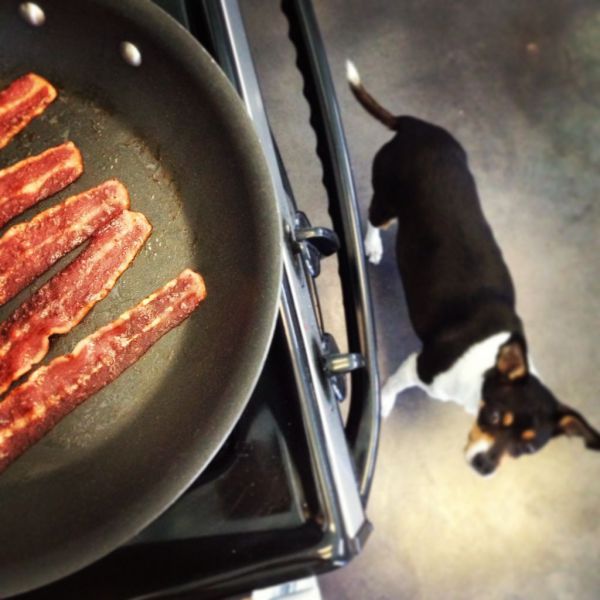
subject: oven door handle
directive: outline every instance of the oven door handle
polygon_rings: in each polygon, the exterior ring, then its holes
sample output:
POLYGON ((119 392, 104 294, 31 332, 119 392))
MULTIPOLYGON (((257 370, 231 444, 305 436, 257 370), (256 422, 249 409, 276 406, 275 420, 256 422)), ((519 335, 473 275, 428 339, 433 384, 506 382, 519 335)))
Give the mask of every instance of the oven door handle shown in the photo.
POLYGON ((304 79, 303 92, 309 104, 311 114, 310 121, 317 137, 317 152, 323 167, 323 182, 329 198, 329 209, 334 229, 340 239, 339 264, 350 353, 361 354, 365 367, 351 370, 352 384, 349 412, 346 424, 346 436, 353 455, 361 498, 365 506, 369 496, 377 455, 380 427, 380 395, 376 356, 376 343, 373 313, 360 224, 358 205, 346 141, 332 78, 314 10, 310 0, 282 0, 282 9, 289 21, 289 37, 297 51, 297 66, 304 79))

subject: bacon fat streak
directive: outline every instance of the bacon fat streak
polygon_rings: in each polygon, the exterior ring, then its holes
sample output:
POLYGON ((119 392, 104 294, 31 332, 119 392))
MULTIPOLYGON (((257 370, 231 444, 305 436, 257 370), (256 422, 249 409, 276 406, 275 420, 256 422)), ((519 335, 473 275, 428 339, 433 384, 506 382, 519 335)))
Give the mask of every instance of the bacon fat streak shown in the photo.
POLYGON ((68 199, 37 215, 30 221, 18 224, 10 228, 0 239, 0 306, 12 298, 63 256, 85 241, 89 237, 129 206, 129 195, 124 185, 116 180, 110 180, 98 186, 68 199))
POLYGON ((30 73, 14 81, 5 89, 0 92, 0 148, 4 147, 13 137, 29 124, 32 119, 42 113, 45 109, 57 96, 57 91, 49 82, 36 74, 30 73))
POLYGON ((83 173, 83 162, 80 152, 71 141, 51 148, 38 155, 28 158, 0 171, 0 227, 38 202, 52 195, 65 188, 83 173))
POLYGON ((4 470, 11 462, 41 438, 65 416, 93 394, 111 382, 136 361, 161 337, 188 317, 207 295, 202 277, 187 268, 176 278, 149 296, 136 306, 123 314, 118 319, 79 342, 71 353, 57 358, 35 371, 25 383, 11 391, 0 405, 0 471, 4 470))
POLYGON ((151 226, 143 214, 125 211, 92 237, 88 246, 77 258, 36 292, 23 304, 0 327, 0 393, 4 392, 10 384, 42 360, 49 350, 49 336, 67 333, 80 322, 96 303, 102 300, 114 286, 117 280, 132 262, 151 232, 151 226))

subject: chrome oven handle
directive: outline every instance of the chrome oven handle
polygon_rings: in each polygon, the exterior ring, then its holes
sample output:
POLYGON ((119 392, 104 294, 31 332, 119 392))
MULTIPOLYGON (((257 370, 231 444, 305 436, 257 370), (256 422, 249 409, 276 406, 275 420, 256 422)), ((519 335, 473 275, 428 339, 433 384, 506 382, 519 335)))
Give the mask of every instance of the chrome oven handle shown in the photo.
POLYGON ((282 7, 290 24, 289 36, 297 51, 297 65, 304 78, 304 93, 311 110, 311 123, 317 136, 317 151, 323 167, 323 181, 329 196, 329 208, 335 231, 340 239, 339 261, 348 337, 348 349, 364 357, 365 367, 351 371, 352 387, 346 434, 354 459, 363 505, 368 501, 377 455, 380 427, 380 394, 376 355, 376 343, 373 313, 360 224, 358 204, 347 147, 335 91, 316 17, 310 0, 283 0, 282 7))

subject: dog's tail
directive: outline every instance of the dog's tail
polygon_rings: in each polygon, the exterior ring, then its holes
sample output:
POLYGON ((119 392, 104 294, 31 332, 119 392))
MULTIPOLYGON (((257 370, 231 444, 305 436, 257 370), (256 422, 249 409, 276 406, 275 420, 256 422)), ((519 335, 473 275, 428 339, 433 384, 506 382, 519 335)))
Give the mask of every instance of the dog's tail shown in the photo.
POLYGON ((352 92, 358 101, 367 111, 370 114, 390 129, 395 130, 397 126, 397 118, 377 102, 365 88, 362 83, 358 71, 352 61, 346 60, 346 74, 349 85, 352 92))

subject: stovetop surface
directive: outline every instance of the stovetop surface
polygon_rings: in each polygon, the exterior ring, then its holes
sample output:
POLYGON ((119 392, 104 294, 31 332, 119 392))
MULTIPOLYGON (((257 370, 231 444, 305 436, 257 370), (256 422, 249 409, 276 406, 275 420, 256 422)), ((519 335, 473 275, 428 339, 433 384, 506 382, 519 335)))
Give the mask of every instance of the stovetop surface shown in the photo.
POLYGON ((177 503, 130 543, 136 544, 194 538, 207 538, 305 526, 318 511, 308 454, 307 442, 299 412, 299 401, 289 358, 289 350, 280 325, 276 331, 265 366, 249 403, 240 421, 211 464, 177 503))

